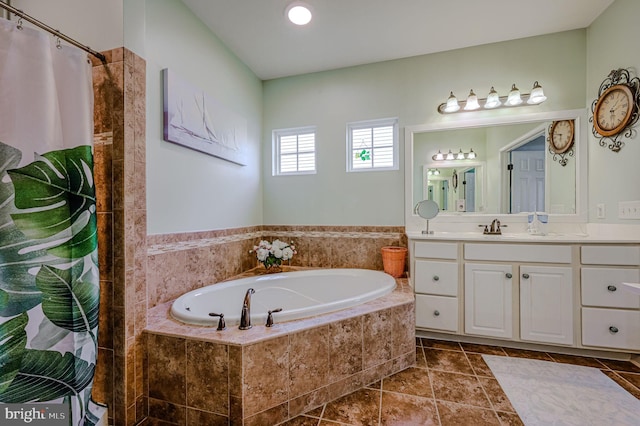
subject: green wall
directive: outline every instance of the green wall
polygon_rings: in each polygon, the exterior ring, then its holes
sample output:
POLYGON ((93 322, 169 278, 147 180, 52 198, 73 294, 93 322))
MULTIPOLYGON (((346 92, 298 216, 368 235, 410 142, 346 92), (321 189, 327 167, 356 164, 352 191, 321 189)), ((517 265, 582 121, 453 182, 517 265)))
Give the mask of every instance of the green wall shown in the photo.
MULTIPOLYGON (((517 109, 516 113, 584 108, 586 81, 586 30, 576 30, 551 35, 529 38, 331 71, 266 81, 264 85, 263 146, 264 224, 339 225, 404 225, 404 127, 460 120, 459 116, 442 116, 436 112, 437 105, 445 100, 451 90, 463 98, 472 88, 481 97, 485 97, 492 85, 499 93, 506 94, 515 82, 523 92, 529 92, 536 79, 544 88, 549 100, 540 106, 517 109), (401 129, 401 170, 392 172, 346 173, 346 126, 347 122, 398 116, 401 129), (291 177, 271 176, 271 130, 308 125, 317 125, 317 174, 291 177)), ((502 110, 487 113, 491 116, 513 112, 502 110)))

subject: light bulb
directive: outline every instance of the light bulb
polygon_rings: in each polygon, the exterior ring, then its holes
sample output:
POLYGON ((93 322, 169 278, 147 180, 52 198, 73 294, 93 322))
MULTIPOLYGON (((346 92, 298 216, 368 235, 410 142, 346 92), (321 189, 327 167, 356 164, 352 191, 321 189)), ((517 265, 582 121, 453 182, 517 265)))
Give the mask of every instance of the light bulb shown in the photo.
POLYGON ((539 85, 538 81, 535 81, 531 93, 527 102, 529 104, 539 104, 545 101, 547 98, 544 94, 543 88, 539 85))
POLYGON ((457 98, 454 96, 453 92, 451 92, 449 97, 447 100, 446 105, 443 111, 449 113, 458 111, 460 108, 457 98))
POLYGON ((468 154, 467 153, 467 158, 470 159, 475 159, 476 157, 476 155, 472 148, 468 154))
POLYGON ((461 148, 460 150, 456 157, 457 160, 463 160, 465 159, 465 155, 462 150, 461 148))
POLYGON ((464 108, 464 110, 475 110, 480 108, 478 101, 477 95, 471 90, 466 102, 466 104, 464 108))
POLYGON ((519 89, 517 88, 515 84, 513 84, 507 100, 505 105, 514 106, 518 105, 523 102, 521 98, 519 89))
POLYGON ((287 9, 287 16, 290 21, 296 25, 300 25, 300 26, 308 24, 311 21, 312 15, 310 10, 307 6, 300 3, 292 3, 287 9))
POLYGON ((446 160, 454 160, 454 155, 450 149, 448 153, 446 156, 446 160))
POLYGON ((500 106, 501 104, 500 98, 498 94, 495 90, 493 86, 492 86, 484 106, 485 108, 490 109, 495 108, 500 106))
POLYGON ((440 161, 444 160, 444 157, 440 150, 439 150, 437 154, 432 157, 434 161, 440 161))

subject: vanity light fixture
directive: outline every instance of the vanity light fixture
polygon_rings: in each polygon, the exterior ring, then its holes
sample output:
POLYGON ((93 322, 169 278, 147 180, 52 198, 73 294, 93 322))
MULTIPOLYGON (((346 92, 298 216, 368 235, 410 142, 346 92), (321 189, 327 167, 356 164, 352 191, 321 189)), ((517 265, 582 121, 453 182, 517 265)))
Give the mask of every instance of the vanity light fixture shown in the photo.
POLYGON ((302 26, 308 24, 312 18, 312 14, 310 8, 305 4, 301 2, 293 2, 286 7, 285 13, 290 22, 296 25, 302 26))
POLYGON ((440 175, 440 173, 439 169, 429 169, 427 173, 429 175, 440 175))
POLYGON ((438 153, 432 156, 432 160, 437 161, 450 161, 459 160, 476 159, 476 154, 472 149, 467 153, 460 149, 458 153, 454 154, 451 150, 445 155, 439 149, 438 153))
POLYGON ((472 89, 465 101, 458 101, 452 90, 446 102, 439 105, 437 109, 439 113, 443 114, 502 108, 509 108, 518 106, 537 105, 543 102, 547 99, 541 86, 538 81, 535 81, 532 90, 530 94, 521 94, 520 90, 513 84, 508 96, 499 96, 492 85, 487 97, 479 99, 472 89))

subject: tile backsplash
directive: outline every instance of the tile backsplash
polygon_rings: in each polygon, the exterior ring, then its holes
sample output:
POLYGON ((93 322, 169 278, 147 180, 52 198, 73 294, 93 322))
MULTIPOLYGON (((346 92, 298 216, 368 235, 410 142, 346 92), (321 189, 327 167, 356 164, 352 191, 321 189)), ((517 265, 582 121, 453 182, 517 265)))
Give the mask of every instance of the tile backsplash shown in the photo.
POLYGON ((276 238, 288 242, 293 241, 297 252, 290 264, 294 266, 329 268, 359 268, 379 270, 383 269, 380 249, 384 246, 406 246, 406 238, 403 227, 307 226, 261 226, 202 232, 158 235, 147 236, 147 285, 149 308, 173 299, 188 291, 225 280, 257 266, 258 262, 249 251, 262 239, 272 240, 276 238))

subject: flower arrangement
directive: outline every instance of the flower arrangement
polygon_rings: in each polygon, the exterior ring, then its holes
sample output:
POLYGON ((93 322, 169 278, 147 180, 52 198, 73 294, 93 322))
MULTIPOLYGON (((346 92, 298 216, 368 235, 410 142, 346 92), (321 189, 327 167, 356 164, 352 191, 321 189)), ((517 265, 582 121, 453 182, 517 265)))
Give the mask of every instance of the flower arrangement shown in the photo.
POLYGON ((283 261, 289 260, 297 253, 293 244, 293 242, 287 243, 276 239, 272 242, 261 240, 258 245, 254 246, 250 253, 255 253, 257 260, 263 264, 267 270, 273 269, 279 269, 283 261))

